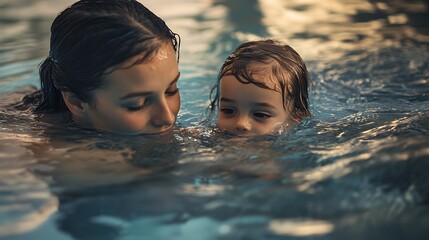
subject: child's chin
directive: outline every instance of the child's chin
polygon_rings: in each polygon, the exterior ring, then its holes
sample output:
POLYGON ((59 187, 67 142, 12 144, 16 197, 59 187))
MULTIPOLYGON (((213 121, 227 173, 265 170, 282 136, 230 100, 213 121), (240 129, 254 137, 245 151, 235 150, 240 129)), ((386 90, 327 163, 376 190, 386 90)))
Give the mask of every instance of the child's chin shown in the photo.
POLYGON ((271 131, 266 132, 262 132, 242 131, 238 131, 223 129, 219 129, 218 127, 217 131, 222 134, 228 137, 237 137, 246 138, 264 136, 275 136, 280 135, 283 131, 283 129, 277 128, 271 130, 271 131))
POLYGON ((233 137, 247 138, 260 136, 269 135, 271 134, 269 133, 262 133, 246 132, 236 132, 226 131, 222 131, 227 135, 233 137))

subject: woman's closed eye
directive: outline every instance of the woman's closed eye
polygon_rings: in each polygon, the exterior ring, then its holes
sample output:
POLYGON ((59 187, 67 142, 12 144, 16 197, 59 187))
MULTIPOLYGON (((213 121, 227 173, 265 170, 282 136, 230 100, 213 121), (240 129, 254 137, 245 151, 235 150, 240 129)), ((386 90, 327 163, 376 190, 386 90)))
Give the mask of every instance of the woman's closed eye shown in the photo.
POLYGON ((168 96, 172 96, 176 95, 179 91, 179 88, 176 87, 175 89, 171 90, 167 89, 169 90, 165 91, 165 94, 168 96))
POLYGON ((139 111, 144 109, 150 104, 150 100, 149 99, 145 99, 143 103, 138 104, 129 106, 126 107, 127 110, 131 112, 139 111))

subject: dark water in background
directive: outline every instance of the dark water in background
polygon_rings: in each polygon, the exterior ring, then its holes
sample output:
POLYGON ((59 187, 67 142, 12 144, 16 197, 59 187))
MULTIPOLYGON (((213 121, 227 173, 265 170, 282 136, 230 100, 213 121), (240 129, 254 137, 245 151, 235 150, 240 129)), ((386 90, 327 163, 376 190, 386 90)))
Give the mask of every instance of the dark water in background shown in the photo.
MULTIPOLYGON (((78 131, 65 125, 55 125, 25 113, 0 109, 0 239, 119 239, 123 240, 150 239, 429 239, 429 209, 429 5, 427 1, 397 1, 331 0, 327 1, 269 0, 204 1, 200 0, 168 1, 142 1, 166 21, 182 38, 180 89, 183 101, 179 119, 179 127, 170 135, 152 139, 140 137, 124 138, 99 133, 78 131), (211 89, 223 59, 241 42, 255 38, 270 36, 286 41, 298 51, 307 63, 312 76, 311 107, 314 116, 278 138, 245 140, 224 138, 201 125, 211 89)), ((2 105, 12 102, 28 90, 28 84, 38 85, 37 65, 48 52, 49 27, 54 15, 73 1, 23 0, 1 0, 0 6, 0 94, 2 105)))

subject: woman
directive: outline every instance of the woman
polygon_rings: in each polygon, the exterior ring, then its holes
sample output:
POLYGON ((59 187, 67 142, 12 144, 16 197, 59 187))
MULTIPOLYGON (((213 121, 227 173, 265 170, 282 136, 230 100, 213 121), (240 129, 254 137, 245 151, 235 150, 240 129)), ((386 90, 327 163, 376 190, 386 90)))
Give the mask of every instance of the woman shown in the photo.
POLYGON ((81 0, 64 10, 57 16, 52 24, 49 56, 42 62, 40 68, 41 90, 28 96, 23 100, 36 99, 35 113, 68 113, 72 120, 82 127, 122 134, 157 134, 167 131, 173 126, 180 108, 180 96, 177 84, 180 75, 178 67, 180 37, 169 29, 165 22, 140 3, 134 0, 81 0))

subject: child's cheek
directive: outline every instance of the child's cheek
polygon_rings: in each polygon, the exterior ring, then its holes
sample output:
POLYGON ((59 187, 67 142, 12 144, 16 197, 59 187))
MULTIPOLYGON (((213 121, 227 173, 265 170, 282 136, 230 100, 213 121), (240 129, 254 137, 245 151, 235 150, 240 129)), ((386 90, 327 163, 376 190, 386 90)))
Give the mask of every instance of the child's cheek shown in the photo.
POLYGON ((230 130, 231 128, 232 122, 231 120, 229 121, 221 116, 221 114, 219 114, 218 119, 217 127, 221 130, 230 130))

